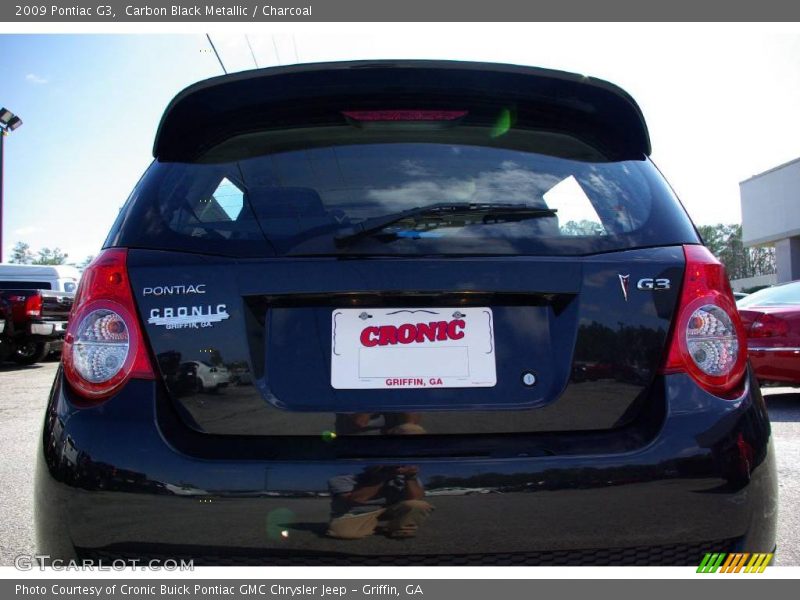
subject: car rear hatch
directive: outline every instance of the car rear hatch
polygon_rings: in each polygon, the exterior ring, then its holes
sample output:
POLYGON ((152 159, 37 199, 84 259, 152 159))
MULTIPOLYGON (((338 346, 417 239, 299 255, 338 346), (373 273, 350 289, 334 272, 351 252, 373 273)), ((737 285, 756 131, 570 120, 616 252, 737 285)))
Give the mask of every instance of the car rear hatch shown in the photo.
POLYGON ((416 62, 383 62, 274 69, 213 80, 180 93, 167 110, 155 145, 156 160, 123 210, 106 245, 129 247, 128 268, 145 333, 174 409, 187 426, 204 433, 231 436, 302 436, 329 441, 343 436, 469 436, 612 430, 628 425, 656 396, 648 392, 662 361, 685 264, 681 244, 700 242, 682 209, 647 158, 650 143, 639 109, 622 90, 598 80, 522 67, 416 62))
MULTIPOLYGON (((626 302, 619 275, 638 281, 653 274, 679 283, 683 258, 680 248, 626 252, 581 260, 481 258, 348 261, 317 259, 292 259, 233 261, 159 252, 131 251, 129 268, 148 337, 168 389, 188 424, 207 433, 249 435, 307 435, 406 432, 445 434, 596 430, 620 427, 636 415, 637 399, 644 397, 660 363, 676 297, 674 290, 657 293, 632 292, 626 302), (468 315, 460 320, 490 330, 485 351, 496 370, 493 386, 467 381, 464 387, 441 387, 434 381, 451 374, 446 356, 432 355, 430 369, 407 371, 402 352, 420 352, 398 344, 376 347, 377 365, 366 364, 363 354, 353 353, 345 357, 356 369, 373 368, 380 378, 375 389, 335 389, 331 381, 337 343, 344 348, 343 327, 336 341, 336 319, 344 310, 373 315, 404 311, 410 324, 453 321, 453 312, 468 315), (219 389, 202 386, 181 366, 191 360, 226 367, 231 377, 219 389), (204 314, 197 323, 159 322, 164 314, 191 314, 196 307, 204 314), (203 289, 200 295, 162 297, 147 292, 163 288, 166 281, 170 289, 203 289), (391 380, 421 379, 421 385, 391 380)), ((478 362, 484 349, 469 347, 469 360, 478 362)), ((364 373, 370 384, 375 373, 364 373)), ((350 343, 359 344, 356 331, 350 343)))

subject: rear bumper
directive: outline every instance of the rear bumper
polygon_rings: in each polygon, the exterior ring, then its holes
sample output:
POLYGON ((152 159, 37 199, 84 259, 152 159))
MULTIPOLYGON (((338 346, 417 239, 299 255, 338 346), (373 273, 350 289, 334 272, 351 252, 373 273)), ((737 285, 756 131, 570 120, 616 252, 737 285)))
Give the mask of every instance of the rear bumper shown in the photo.
POLYGON ((57 338, 62 338, 65 334, 67 325, 67 321, 42 321, 40 322, 34 322, 29 324, 29 331, 32 336, 50 337, 57 338))
POLYGON ((37 551, 55 558, 186 557, 213 564, 699 564, 705 551, 771 552, 775 545, 777 483, 769 423, 759 389, 751 383, 739 401, 725 401, 704 393, 682 374, 662 379, 665 407, 661 428, 634 451, 535 456, 423 458, 413 461, 429 490, 444 479, 487 492, 427 496, 424 501, 435 507, 414 538, 399 540, 376 534, 347 541, 326 536, 331 508, 326 485, 332 476, 359 472, 369 465, 398 463, 388 459, 278 460, 256 453, 245 438, 216 458, 194 455, 163 422, 156 383, 135 381, 99 408, 75 408, 60 373, 51 396, 38 459, 36 482, 37 551))
POLYGON ((52 350, 60 350, 65 336, 67 325, 67 321, 58 321, 38 320, 29 322, 15 327, 11 321, 0 320, 0 331, 9 346, 23 344, 28 342, 43 343, 49 343, 52 350))

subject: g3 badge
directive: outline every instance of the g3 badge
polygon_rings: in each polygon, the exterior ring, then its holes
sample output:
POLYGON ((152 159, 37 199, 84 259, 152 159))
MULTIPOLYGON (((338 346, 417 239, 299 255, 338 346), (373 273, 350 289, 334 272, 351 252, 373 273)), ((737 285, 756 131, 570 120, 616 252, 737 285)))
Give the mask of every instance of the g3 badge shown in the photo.
MULTIPOLYGON (((643 278, 638 281, 636 286, 638 290, 645 291, 661 291, 671 289, 671 283, 670 279, 664 278, 643 278)), ((618 276, 624 300, 628 302, 628 295, 630 275, 619 274, 618 276)))
POLYGON ((637 284, 637 289, 646 291, 649 290, 657 291, 670 289, 671 283, 669 279, 663 278, 641 278, 637 284))

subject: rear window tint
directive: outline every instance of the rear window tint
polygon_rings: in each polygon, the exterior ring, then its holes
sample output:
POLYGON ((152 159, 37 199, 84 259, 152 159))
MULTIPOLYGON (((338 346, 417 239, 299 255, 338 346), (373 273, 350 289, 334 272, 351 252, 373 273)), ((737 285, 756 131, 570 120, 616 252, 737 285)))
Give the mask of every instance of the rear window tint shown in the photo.
POLYGON ((0 281, 0 290, 11 290, 15 289, 36 290, 43 289, 47 290, 51 289, 51 285, 49 282, 39 281, 9 281, 0 281))
POLYGON ((696 234, 684 212, 650 161, 590 162, 550 156, 514 148, 434 143, 378 143, 325 146, 280 152, 219 164, 154 163, 130 200, 126 210, 109 239, 108 244, 235 255, 482 254, 530 254, 571 255, 647 246, 697 242, 696 234), (337 243, 337 239, 386 215, 398 215, 411 210, 420 210, 346 244, 337 243), (456 208, 424 212, 426 207, 453 204, 456 208))

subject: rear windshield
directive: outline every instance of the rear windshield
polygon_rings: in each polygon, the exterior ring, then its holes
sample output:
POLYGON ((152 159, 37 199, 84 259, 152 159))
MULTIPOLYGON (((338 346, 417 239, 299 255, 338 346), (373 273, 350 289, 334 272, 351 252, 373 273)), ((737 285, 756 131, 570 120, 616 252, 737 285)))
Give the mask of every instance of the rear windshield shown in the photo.
POLYGON ((13 290, 17 289, 22 290, 22 289, 29 290, 38 290, 43 289, 47 290, 51 289, 51 285, 49 282, 41 281, 0 281, 0 290, 13 290))
POLYGON ((779 306, 800 305, 800 282, 766 288, 749 295, 737 302, 737 307, 742 308, 765 306, 779 306))
POLYGON ((698 242, 696 234, 685 213, 649 159, 615 162, 570 159, 496 145, 415 142, 344 144, 297 148, 211 164, 163 163, 156 161, 142 179, 116 224, 106 244, 238 256, 503 254, 514 255, 576 255, 633 248, 698 242))

